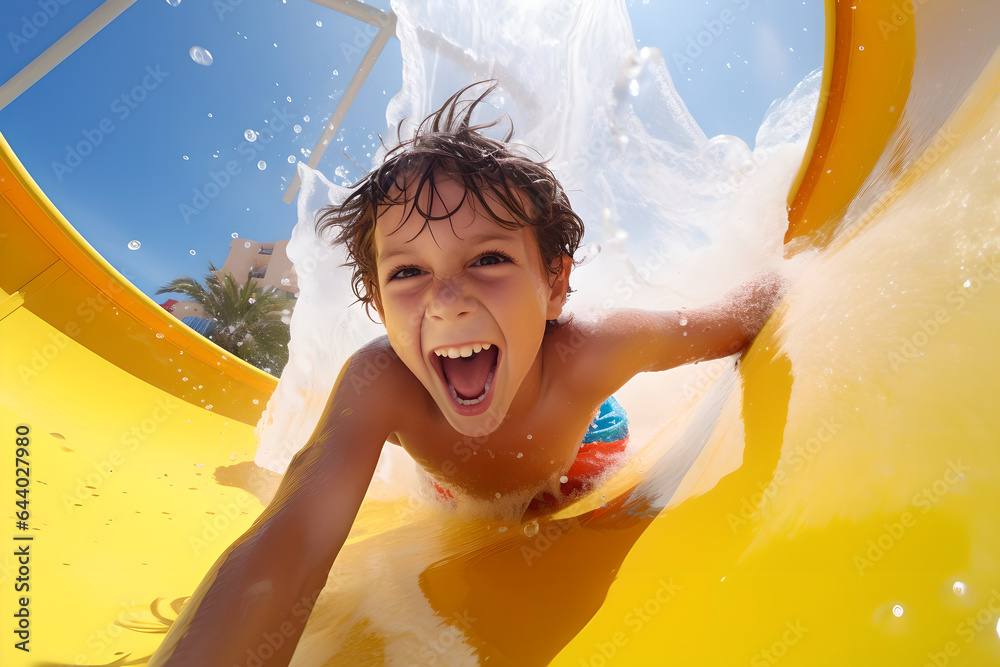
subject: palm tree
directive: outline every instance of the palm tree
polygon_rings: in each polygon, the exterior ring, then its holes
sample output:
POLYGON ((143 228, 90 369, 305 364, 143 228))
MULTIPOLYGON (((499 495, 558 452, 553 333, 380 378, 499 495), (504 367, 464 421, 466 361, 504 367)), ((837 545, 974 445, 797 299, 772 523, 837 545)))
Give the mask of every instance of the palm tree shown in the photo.
POLYGON ((288 360, 289 325, 282 321, 282 311, 289 311, 294 305, 294 299, 280 297, 274 287, 259 288, 250 279, 243 285, 238 284, 230 273, 225 273, 221 280, 217 274, 218 270, 210 261, 209 272, 204 278, 205 285, 187 275, 176 279, 158 289, 156 294, 169 293, 184 294, 203 307, 208 317, 217 321, 217 326, 210 338, 219 346, 251 364, 279 377, 288 360))

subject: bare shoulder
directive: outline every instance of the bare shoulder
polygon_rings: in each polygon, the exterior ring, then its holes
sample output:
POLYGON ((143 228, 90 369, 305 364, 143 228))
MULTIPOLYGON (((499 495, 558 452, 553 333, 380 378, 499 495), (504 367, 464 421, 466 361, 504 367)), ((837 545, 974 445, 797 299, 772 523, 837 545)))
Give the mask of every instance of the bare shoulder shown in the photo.
POLYGON ((386 398, 395 398, 410 394, 420 384, 391 347, 387 336, 382 336, 371 341, 362 347, 349 358, 341 372, 342 376, 338 381, 347 383, 349 387, 359 398, 374 399, 381 397, 386 398))
POLYGON ((408 421, 414 405, 413 396, 422 394, 422 387, 391 347, 386 336, 382 336, 364 345, 346 361, 339 374, 313 439, 319 441, 326 439, 329 433, 343 429, 348 422, 356 426, 352 431, 361 429, 366 439, 378 440, 379 444, 408 421))
POLYGON ((612 352, 616 346, 616 334, 620 329, 620 324, 611 311, 583 316, 572 314, 559 319, 557 323, 548 325, 544 346, 544 360, 546 369, 556 377, 560 383, 595 400, 602 400, 619 388, 624 381, 619 381, 616 373, 609 373, 609 366, 614 363, 612 352))

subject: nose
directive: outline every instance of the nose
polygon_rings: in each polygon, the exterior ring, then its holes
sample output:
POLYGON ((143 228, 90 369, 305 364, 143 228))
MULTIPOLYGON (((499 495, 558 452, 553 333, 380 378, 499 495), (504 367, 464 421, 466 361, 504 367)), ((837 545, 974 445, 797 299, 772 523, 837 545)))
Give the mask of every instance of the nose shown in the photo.
POLYGON ((427 313, 432 319, 445 320, 458 318, 475 312, 477 305, 476 301, 469 295, 461 280, 435 278, 430 294, 430 300, 427 307, 427 313))

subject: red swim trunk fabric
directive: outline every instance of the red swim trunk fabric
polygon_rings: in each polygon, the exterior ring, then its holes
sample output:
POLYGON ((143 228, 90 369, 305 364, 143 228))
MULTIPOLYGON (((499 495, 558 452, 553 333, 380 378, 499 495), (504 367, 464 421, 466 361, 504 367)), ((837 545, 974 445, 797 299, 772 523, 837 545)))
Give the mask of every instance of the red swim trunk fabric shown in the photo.
MULTIPOLYGON (((564 498, 575 498, 587 494, 594 488, 596 481, 610 470, 617 468, 625 451, 628 440, 628 435, 623 439, 610 442, 602 442, 598 441, 581 444, 577 456, 566 475, 567 481, 560 484, 560 490, 564 498)), ((539 497, 534 498, 529 505, 529 510, 535 511, 557 504, 557 500, 550 492, 545 492, 539 497)))

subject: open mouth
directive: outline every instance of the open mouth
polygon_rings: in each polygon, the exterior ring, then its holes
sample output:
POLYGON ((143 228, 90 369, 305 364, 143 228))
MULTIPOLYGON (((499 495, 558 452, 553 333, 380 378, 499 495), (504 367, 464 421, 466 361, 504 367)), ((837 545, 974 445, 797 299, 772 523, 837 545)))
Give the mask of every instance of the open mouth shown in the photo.
POLYGON ((478 414, 486 410, 491 400, 495 376, 501 350, 494 344, 477 342, 454 346, 441 346, 433 350, 430 357, 459 414, 478 414))

